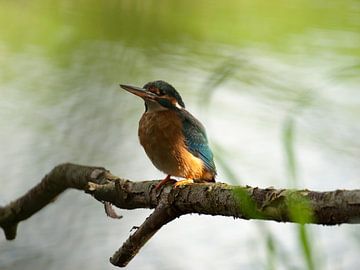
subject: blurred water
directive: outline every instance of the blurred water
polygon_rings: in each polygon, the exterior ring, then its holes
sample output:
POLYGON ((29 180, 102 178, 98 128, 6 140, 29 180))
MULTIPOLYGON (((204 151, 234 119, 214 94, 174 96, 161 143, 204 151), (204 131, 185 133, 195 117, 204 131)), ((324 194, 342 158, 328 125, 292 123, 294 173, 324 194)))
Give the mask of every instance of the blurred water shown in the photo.
MULTIPOLYGON (((148 81, 162 79, 171 82, 181 93, 189 110, 205 124, 212 145, 216 146, 216 160, 220 159, 233 169, 243 185, 289 187, 282 137, 282 131, 287 117, 294 117, 296 125, 296 154, 299 170, 299 187, 320 190, 329 190, 339 188, 359 188, 360 162, 360 79, 359 75, 360 47, 359 17, 349 14, 350 25, 346 30, 335 29, 329 24, 287 36, 286 49, 280 50, 263 42, 250 42, 245 45, 199 40, 188 36, 185 42, 175 43, 170 39, 154 46, 146 47, 107 37, 84 38, 68 49, 57 48, 60 56, 48 51, 49 45, 20 42, 22 48, 18 49, 5 35, 0 38, 0 142, 1 146, 0 165, 0 203, 4 204, 22 194, 39 181, 41 177, 56 165, 65 161, 83 164, 104 166, 119 176, 136 180, 162 178, 162 174, 152 166, 137 141, 137 122, 144 109, 141 101, 119 89, 118 83, 129 83, 141 86, 148 81)), ((124 218, 118 221, 106 218, 101 205, 83 193, 68 191, 53 204, 20 225, 17 240, 8 242, 0 235, 0 269, 97 269, 112 268, 108 259, 127 237, 132 226, 141 224, 150 211, 146 210, 120 211, 124 218)), ((127 269, 268 269, 266 241, 263 231, 270 231, 276 242, 276 269, 305 269, 294 225, 252 221, 234 220, 230 218, 189 215, 172 222, 159 231, 129 265, 127 269)), ((335 227, 309 226, 318 269, 355 269, 359 264, 359 225, 344 225, 335 227)), ((225 171, 219 164, 219 181, 234 183, 235 179, 227 179, 225 171)), ((56 38, 68 39, 74 29, 70 27, 56 38)), ((63 5, 59 10, 67 14, 72 10, 63 5)), ((330 7, 316 7, 323 11, 330 7)))

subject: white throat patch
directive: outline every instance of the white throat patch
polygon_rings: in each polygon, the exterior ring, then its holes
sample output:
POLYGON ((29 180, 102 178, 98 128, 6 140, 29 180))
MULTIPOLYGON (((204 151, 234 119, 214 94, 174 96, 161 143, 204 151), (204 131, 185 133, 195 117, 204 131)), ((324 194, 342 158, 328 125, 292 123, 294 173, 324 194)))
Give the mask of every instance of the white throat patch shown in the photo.
POLYGON ((177 102, 176 101, 175 106, 179 109, 183 109, 183 107, 177 102))

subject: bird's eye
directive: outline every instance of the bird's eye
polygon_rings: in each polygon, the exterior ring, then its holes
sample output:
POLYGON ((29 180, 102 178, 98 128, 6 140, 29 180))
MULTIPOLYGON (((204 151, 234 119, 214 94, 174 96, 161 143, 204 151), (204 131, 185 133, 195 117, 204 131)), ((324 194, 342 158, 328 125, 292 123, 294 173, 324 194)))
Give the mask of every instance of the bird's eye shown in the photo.
POLYGON ((164 95, 163 91, 162 91, 159 89, 155 87, 151 87, 150 86, 149 91, 159 96, 163 96, 164 95))

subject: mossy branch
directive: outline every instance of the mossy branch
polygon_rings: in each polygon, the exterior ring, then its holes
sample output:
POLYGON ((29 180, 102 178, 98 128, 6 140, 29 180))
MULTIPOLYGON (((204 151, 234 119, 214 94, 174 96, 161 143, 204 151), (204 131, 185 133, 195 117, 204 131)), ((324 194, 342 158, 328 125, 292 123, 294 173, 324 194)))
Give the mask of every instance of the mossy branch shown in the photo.
POLYGON ((360 223, 360 190, 340 190, 324 192, 318 192, 307 190, 294 190, 282 189, 232 186, 222 183, 194 184, 183 187, 175 188, 171 185, 166 185, 159 189, 154 189, 159 180, 135 182, 116 177, 104 168, 77 165, 68 163, 57 166, 43 178, 41 182, 30 190, 24 195, 0 209, 0 225, 4 232, 7 240, 15 239, 18 224, 31 216, 53 201, 60 193, 69 188, 82 190, 90 194, 99 201, 109 203, 124 209, 147 208, 155 208, 155 210, 136 231, 110 259, 111 263, 117 266, 124 267, 137 254, 140 249, 163 225, 184 214, 193 213, 213 215, 231 216, 237 218, 271 220, 281 222, 311 223, 315 224, 332 225, 346 223, 360 223))

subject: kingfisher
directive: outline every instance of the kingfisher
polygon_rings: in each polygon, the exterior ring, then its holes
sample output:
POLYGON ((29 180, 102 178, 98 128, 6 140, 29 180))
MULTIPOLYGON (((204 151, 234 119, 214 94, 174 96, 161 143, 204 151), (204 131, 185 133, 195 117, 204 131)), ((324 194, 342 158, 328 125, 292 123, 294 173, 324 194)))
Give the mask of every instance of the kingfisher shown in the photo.
POLYGON ((143 147, 147 155, 155 167, 168 175, 155 187, 158 189, 169 181, 173 181, 171 176, 183 178, 175 183, 175 187, 186 185, 196 182, 215 182, 216 170, 212 152, 209 146, 205 128, 196 118, 185 109, 185 105, 179 93, 173 86, 166 82, 161 80, 151 82, 147 83, 142 87, 120 84, 122 88, 131 93, 142 98, 145 103, 145 111, 139 122, 138 135, 140 143, 143 147))

